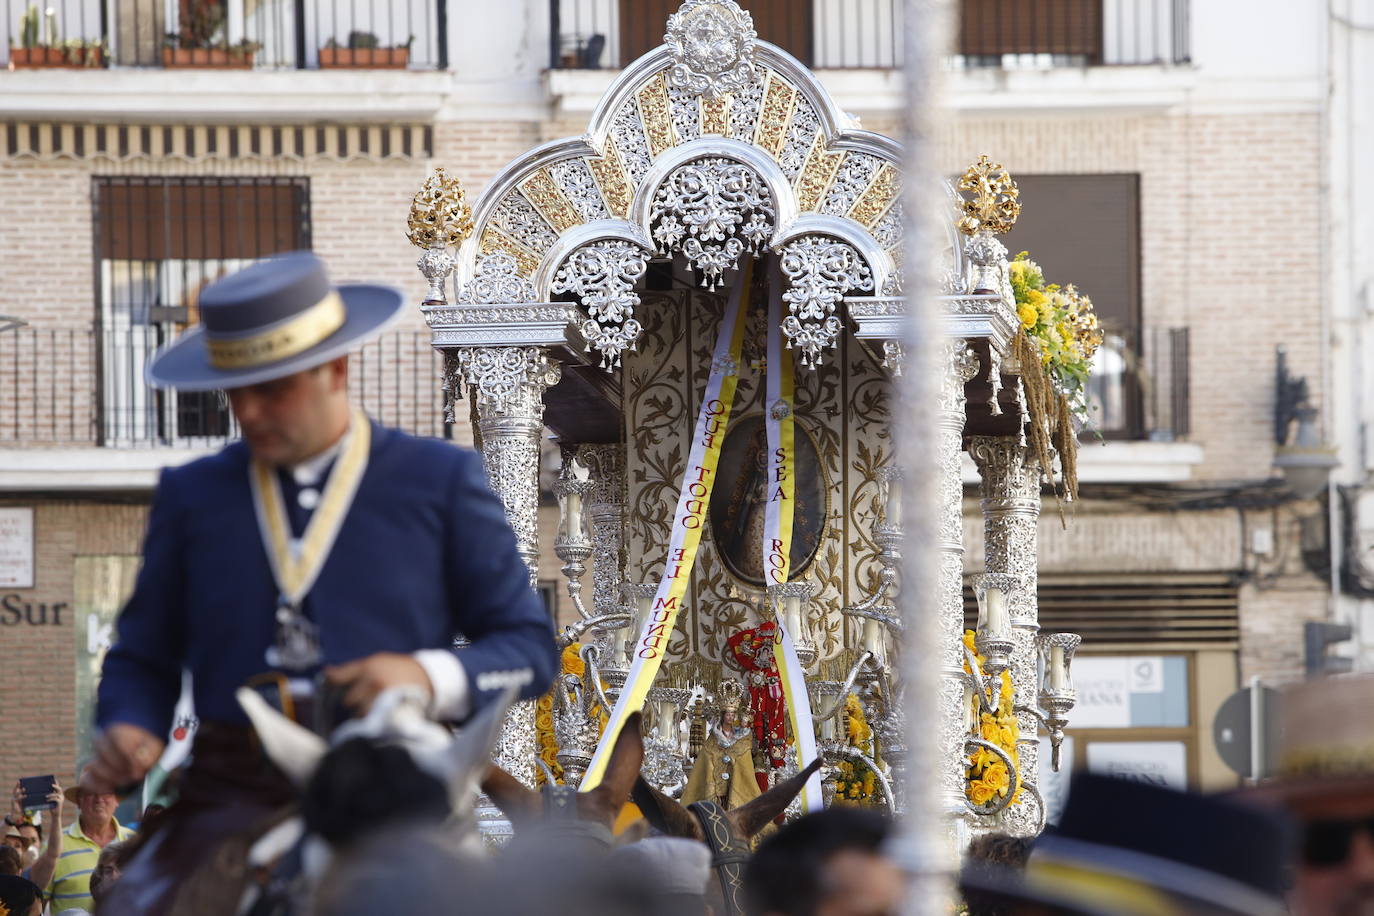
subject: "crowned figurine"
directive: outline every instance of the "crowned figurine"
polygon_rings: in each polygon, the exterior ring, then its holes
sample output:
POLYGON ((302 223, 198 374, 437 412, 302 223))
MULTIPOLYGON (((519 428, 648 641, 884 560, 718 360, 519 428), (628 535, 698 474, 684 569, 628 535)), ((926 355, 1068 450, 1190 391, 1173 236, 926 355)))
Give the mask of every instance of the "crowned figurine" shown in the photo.
POLYGON ((717 691, 721 707, 719 722, 710 727, 701 747, 681 799, 683 806, 702 800, 713 801, 728 809, 739 807, 761 794, 755 775, 753 756, 753 736, 747 721, 741 722, 741 715, 748 716, 748 711, 744 704, 744 688, 736 680, 725 680, 717 691))

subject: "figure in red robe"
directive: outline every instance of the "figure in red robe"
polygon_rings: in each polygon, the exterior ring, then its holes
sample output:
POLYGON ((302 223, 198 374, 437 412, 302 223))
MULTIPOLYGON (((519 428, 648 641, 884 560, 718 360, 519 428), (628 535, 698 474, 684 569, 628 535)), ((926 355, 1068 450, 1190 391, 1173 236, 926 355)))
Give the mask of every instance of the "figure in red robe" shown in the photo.
MULTIPOLYGON (((749 686, 753 719, 755 746, 766 754, 771 768, 776 769, 783 765, 786 745, 786 711, 781 682, 774 655, 774 644, 778 637, 777 624, 772 621, 767 621, 757 627, 740 631, 729 637, 727 644, 736 661, 746 674, 749 686)), ((769 773, 755 772, 761 789, 766 791, 769 787, 769 773)))

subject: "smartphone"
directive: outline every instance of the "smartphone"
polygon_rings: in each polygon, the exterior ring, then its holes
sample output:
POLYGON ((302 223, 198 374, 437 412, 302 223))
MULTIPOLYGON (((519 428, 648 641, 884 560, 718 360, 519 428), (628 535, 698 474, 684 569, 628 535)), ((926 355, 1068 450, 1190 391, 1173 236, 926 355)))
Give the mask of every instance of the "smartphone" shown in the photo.
POLYGON ((47 797, 55 790, 56 782, 54 774, 34 777, 22 778, 20 782, 23 796, 22 806, 25 811, 56 809, 56 804, 47 797))

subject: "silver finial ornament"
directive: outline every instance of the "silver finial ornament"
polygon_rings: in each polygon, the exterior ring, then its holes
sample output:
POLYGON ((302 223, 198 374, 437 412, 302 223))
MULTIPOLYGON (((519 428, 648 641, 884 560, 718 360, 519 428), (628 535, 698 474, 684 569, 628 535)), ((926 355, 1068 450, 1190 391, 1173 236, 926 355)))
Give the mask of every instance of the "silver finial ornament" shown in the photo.
POLYGON ((754 42, 757 37, 751 15, 732 0, 688 0, 668 19, 665 43, 672 50, 673 62, 669 77, 670 86, 710 99, 741 90, 750 84, 756 76, 754 61, 754 42))

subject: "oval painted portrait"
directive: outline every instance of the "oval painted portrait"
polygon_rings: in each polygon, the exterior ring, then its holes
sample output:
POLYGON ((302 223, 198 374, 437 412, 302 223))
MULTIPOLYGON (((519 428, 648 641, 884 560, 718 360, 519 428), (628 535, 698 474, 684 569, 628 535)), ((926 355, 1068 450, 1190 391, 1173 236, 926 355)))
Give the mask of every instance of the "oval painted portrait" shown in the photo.
MULTIPOLYGON (((762 588, 764 583, 762 546, 768 493, 767 467, 768 453, 766 427, 762 413, 739 418, 729 429, 722 446, 708 512, 711 535, 717 553, 731 574, 746 584, 762 588)), ((826 490, 817 445, 802 423, 796 423, 795 450, 796 479, 794 516, 789 578, 794 580, 804 573, 816 554, 826 520, 826 490)))

